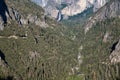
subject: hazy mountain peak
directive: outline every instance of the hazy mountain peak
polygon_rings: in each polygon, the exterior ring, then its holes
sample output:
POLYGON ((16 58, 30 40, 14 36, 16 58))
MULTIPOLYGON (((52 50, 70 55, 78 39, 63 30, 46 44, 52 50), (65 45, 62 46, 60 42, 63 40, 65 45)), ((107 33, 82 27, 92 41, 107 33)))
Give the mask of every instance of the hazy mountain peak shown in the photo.
POLYGON ((71 16, 76 15, 91 7, 93 7, 93 11, 95 12, 101 7, 104 5, 105 5, 105 3, 109 0, 49 0, 51 1, 47 0, 45 1, 43 0, 33 0, 31 1, 35 2, 41 6, 44 7, 45 11, 46 9, 47 14, 51 15, 53 17, 57 18, 58 12, 59 12, 58 8, 55 7, 58 6, 62 6, 63 8, 61 10, 61 14, 65 16, 71 16), (51 11, 48 11, 49 10, 51 11), (52 15, 53 14, 55 15, 52 15))

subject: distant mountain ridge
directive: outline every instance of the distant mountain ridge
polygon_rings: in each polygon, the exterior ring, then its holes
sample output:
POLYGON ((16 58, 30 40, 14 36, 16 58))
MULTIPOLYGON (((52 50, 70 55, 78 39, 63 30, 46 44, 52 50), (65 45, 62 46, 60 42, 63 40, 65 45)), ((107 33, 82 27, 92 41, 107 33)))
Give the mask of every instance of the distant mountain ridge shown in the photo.
POLYGON ((63 15, 66 20, 68 16, 71 16, 76 15, 83 12, 85 10, 91 7, 93 7, 93 11, 95 12, 109 1, 110 0, 31 0, 41 6, 45 9, 46 13, 47 14, 48 14, 53 17, 56 18, 57 18, 58 12, 59 14, 59 9, 56 7, 62 7, 61 11, 61 15, 63 15))

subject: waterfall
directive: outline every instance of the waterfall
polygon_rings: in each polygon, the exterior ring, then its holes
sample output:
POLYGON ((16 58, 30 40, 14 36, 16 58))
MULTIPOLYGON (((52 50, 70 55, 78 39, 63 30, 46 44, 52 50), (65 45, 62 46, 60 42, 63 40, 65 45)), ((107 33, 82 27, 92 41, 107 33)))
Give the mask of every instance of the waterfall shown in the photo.
POLYGON ((59 10, 57 18, 57 21, 60 21, 62 19, 62 15, 60 10, 59 10))

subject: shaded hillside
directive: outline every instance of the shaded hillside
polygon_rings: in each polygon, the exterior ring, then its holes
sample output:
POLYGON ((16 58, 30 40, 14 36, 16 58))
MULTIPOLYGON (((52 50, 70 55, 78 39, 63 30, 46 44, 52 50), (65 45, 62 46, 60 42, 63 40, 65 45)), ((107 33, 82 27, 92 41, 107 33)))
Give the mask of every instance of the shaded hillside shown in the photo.
POLYGON ((104 21, 97 22, 85 36, 85 37, 81 44, 83 47, 83 51, 82 49, 81 55, 83 55, 84 59, 83 57, 83 62, 80 67, 82 72, 85 73, 86 77, 85 77, 86 79, 84 80, 119 80, 120 78, 120 66, 119 57, 118 59, 119 55, 120 52, 118 51, 119 47, 120 46, 116 47, 116 45, 119 45, 118 42, 120 38, 120 19, 118 18, 110 18, 112 19, 108 19, 104 21), (114 51, 118 50, 117 51, 117 52, 114 51), (115 55, 117 56, 112 56, 115 55))
MULTIPOLYGON (((78 33, 77 38, 79 46, 80 57, 78 56, 80 66, 78 72, 75 73, 80 75, 76 75, 75 77, 83 77, 85 78, 80 80, 120 80, 120 44, 120 27, 119 8, 120 10, 119 5, 120 1, 118 0, 112 0, 108 3, 92 16, 88 21, 83 28, 85 29, 89 28, 89 29, 86 33, 85 30, 81 31, 80 29, 79 35, 78 33), (104 15, 104 19, 103 17, 104 15), (87 24, 87 28, 86 26, 87 24)), ((75 79, 77 80, 79 80, 79 79, 75 79)))

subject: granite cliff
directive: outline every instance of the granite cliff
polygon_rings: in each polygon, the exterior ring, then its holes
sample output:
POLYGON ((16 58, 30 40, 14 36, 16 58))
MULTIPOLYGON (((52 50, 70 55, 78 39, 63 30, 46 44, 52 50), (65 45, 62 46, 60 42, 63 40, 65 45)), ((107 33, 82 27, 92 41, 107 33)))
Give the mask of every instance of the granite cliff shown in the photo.
POLYGON ((100 8, 106 4, 106 2, 110 1, 108 0, 49 0, 51 1, 47 0, 45 1, 43 0, 31 0, 34 2, 43 7, 44 7, 44 8, 46 12, 46 14, 48 14, 53 17, 56 18, 57 18, 57 16, 59 12, 60 9, 61 11, 61 15, 65 16, 62 18, 66 19, 70 16, 76 15, 84 11, 85 10, 86 10, 91 7, 93 7, 93 12, 95 12, 100 8))
POLYGON ((117 17, 119 17, 120 15, 120 8, 119 4, 120 6, 120 1, 118 0, 112 0, 104 6, 98 11, 95 13, 96 14, 89 18, 89 20, 85 23, 87 24, 83 26, 85 26, 85 33, 87 33, 92 26, 98 21, 102 21, 103 20, 112 18, 117 17))

